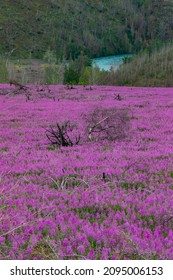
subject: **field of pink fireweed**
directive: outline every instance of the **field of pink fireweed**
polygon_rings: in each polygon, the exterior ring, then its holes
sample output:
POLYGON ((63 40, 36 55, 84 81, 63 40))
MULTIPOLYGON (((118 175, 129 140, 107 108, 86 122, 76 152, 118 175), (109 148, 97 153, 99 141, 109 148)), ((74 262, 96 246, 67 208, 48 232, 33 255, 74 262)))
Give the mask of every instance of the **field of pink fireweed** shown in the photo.
POLYGON ((173 259, 173 93, 173 89, 159 88, 104 87, 94 86, 92 89, 78 86, 71 90, 66 89, 63 85, 50 86, 51 93, 53 98, 42 90, 40 95, 34 86, 30 87, 31 98, 27 98, 25 93, 17 94, 11 94, 11 90, 8 85, 0 85, 0 233, 0 259, 131 259, 173 259), (112 108, 128 109, 131 113, 128 130, 124 138, 117 140, 104 140, 96 139, 89 141, 86 136, 86 127, 84 115, 90 115, 95 108, 113 109, 112 108), (79 133, 81 137, 79 144, 71 147, 57 147, 50 144, 45 132, 50 127, 68 120, 76 124, 75 133, 79 133), (121 95, 121 100, 116 99, 117 94, 121 95))

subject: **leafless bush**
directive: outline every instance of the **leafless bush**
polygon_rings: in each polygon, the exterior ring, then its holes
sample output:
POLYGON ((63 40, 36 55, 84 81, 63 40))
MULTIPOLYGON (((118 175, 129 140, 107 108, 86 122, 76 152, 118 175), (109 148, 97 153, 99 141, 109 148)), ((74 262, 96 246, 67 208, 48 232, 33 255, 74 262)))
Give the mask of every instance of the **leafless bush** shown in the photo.
POLYGON ((48 84, 43 84, 39 85, 40 84, 36 85, 36 91, 38 95, 39 98, 46 98, 53 99, 55 102, 55 93, 51 91, 51 90, 48 84))
POLYGON ((19 94, 23 94, 24 93, 26 98, 26 102, 32 100, 33 100, 31 89, 27 86, 24 85, 20 83, 15 80, 11 80, 13 79, 9 80, 9 83, 11 87, 12 85, 15 86, 15 89, 10 92, 15 95, 19 94))
POLYGON ((112 108, 108 109, 102 108, 96 108, 91 114, 83 116, 86 122, 86 123, 88 139, 91 141, 100 140, 109 140, 111 141, 116 140, 120 140, 126 137, 128 134, 130 127, 131 111, 127 108, 123 109, 117 108, 112 108))
POLYGON ((20 91, 21 90, 25 90, 23 91, 27 90, 27 87, 18 82, 19 81, 14 80, 10 80, 9 82, 11 87, 13 84, 16 88, 17 89, 20 91))
POLYGON ((70 90, 75 89, 73 85, 67 85, 66 84, 65 89, 70 90))
POLYGON ((62 124, 57 123, 56 128, 52 128, 52 127, 46 130, 46 135, 51 145, 58 146, 64 146, 64 147, 76 145, 79 143, 80 139, 80 134, 76 135, 74 135, 74 130, 76 129, 76 125, 70 123, 70 121, 67 121, 62 124))
POLYGON ((122 96, 121 98, 120 94, 115 95, 117 94, 115 94, 114 97, 115 100, 121 101, 122 100, 122 96))

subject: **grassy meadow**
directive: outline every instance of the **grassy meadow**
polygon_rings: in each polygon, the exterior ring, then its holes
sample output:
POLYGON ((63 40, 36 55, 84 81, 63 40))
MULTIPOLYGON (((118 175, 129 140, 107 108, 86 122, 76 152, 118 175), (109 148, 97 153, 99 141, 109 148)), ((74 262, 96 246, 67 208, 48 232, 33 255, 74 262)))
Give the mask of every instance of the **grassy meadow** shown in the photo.
POLYGON ((173 260, 173 154, 172 150, 173 132, 173 90, 169 88, 155 88, 104 86, 67 86, 27 85, 21 89, 14 85, 0 84, 0 218, 1 222, 0 235, 0 259, 57 259, 61 260, 74 259, 104 260, 127 259, 158 259, 173 260))

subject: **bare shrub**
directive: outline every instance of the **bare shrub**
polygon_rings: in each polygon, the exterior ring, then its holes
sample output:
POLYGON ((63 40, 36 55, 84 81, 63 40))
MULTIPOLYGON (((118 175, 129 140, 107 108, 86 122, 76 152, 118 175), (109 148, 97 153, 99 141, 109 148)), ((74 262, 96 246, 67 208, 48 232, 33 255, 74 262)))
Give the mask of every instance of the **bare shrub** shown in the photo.
POLYGON ((25 91, 26 102, 32 100, 33 100, 33 98, 31 92, 28 90, 25 91))
POLYGON ((120 94, 115 95, 117 94, 115 94, 114 97, 115 100, 121 101, 122 100, 122 96, 121 98, 120 94))
POLYGON ((102 108, 96 108, 91 114, 83 116, 86 122, 87 133, 88 139, 91 141, 104 140, 109 140, 111 141, 116 140, 120 140, 126 137, 128 134, 130 127, 131 111, 127 108, 112 108, 108 109, 102 108))
POLYGON ((76 145, 79 143, 80 139, 80 134, 74 135, 74 132, 76 128, 76 125, 70 123, 70 121, 67 121, 62 124, 57 123, 56 128, 52 128, 52 127, 46 130, 46 135, 51 145, 58 146, 58 147, 63 146, 65 147, 70 146, 76 145))
POLYGON ((22 84, 15 80, 10 79, 9 82, 10 86, 12 86, 12 85, 16 87, 14 88, 16 89, 12 90, 12 94, 16 95, 21 94, 25 93, 23 94, 25 94, 26 102, 29 101, 33 100, 33 96, 32 93, 31 88, 22 84))
POLYGON ((18 90, 26 90, 27 88, 27 87, 18 82, 18 81, 10 79, 9 82, 10 86, 14 85, 18 90))
POLYGON ((51 91, 51 90, 48 84, 43 84, 39 85, 40 84, 36 85, 36 91, 38 95, 39 98, 46 98, 53 99, 55 102, 55 93, 51 91))

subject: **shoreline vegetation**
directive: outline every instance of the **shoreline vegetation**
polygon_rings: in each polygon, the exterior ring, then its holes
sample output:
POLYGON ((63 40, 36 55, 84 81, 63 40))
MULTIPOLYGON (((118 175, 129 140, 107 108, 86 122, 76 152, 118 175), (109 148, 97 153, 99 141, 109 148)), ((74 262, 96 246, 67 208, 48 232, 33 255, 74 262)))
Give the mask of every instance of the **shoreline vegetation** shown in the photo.
POLYGON ((57 61, 55 55, 52 51, 48 50, 45 54, 42 60, 25 59, 11 60, 3 58, 0 59, 0 83, 9 83, 9 79, 15 79, 22 84, 56 84, 79 85, 107 85, 130 86, 157 87, 173 87, 173 82, 172 78, 173 70, 173 43, 165 44, 158 48, 152 48, 139 53, 130 57, 125 57, 123 62, 116 71, 112 68, 108 71, 100 69, 96 66, 92 66, 92 59, 82 53, 78 57, 77 59, 71 60, 67 63, 67 61, 57 61))

